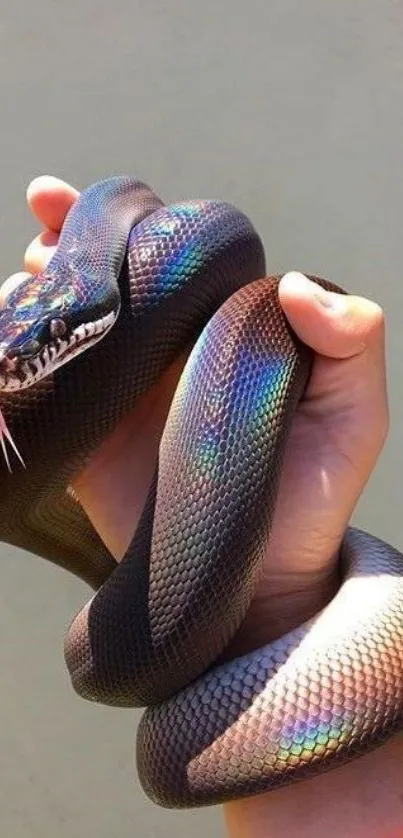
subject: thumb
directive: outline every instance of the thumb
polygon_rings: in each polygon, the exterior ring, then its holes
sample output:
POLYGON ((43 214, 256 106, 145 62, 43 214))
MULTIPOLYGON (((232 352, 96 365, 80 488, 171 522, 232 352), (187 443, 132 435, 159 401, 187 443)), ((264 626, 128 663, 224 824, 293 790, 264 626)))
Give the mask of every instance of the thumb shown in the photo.
POLYGON ((303 402, 303 410, 312 419, 325 419, 329 426, 337 430, 341 441, 344 431, 346 435, 341 446, 359 470, 364 469, 363 480, 373 468, 386 436, 389 422, 385 362, 385 337, 384 316, 381 308, 374 302, 362 297, 326 290, 315 282, 300 273, 293 272, 285 275, 280 281, 279 290, 280 303, 291 326, 301 340, 315 351, 315 361, 311 377, 303 402))

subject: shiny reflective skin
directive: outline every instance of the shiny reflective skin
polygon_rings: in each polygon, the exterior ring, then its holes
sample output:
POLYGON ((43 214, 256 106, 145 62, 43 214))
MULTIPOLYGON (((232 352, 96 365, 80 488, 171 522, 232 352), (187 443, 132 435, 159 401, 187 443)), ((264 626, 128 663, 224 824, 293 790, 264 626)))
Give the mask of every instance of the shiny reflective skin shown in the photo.
POLYGON ((233 207, 219 202, 191 201, 165 208, 146 186, 118 177, 89 188, 69 214, 56 255, 46 270, 44 289, 24 300, 24 289, 13 295, 5 313, 0 316, 0 338, 13 352, 16 343, 38 337, 37 320, 88 321, 118 308, 119 319, 95 345, 81 344, 82 353, 17 392, 2 392, 2 410, 27 466, 2 475, 0 494, 0 538, 46 557, 89 581, 98 592, 71 626, 66 643, 66 659, 75 689, 88 699, 119 706, 148 706, 138 731, 137 758, 141 784, 152 799, 165 806, 199 806, 257 793, 333 767, 378 745, 403 726, 403 560, 399 553, 371 536, 350 529, 341 550, 342 586, 334 601, 314 621, 263 648, 222 666, 213 665, 241 623, 255 590, 272 519, 284 452, 293 415, 309 376, 312 354, 294 337, 279 307, 276 279, 266 279, 262 245, 250 222, 233 207), (196 342, 176 391, 160 445, 158 469, 137 531, 122 563, 117 567, 66 487, 121 418, 190 342, 196 342), (69 288, 72 312, 51 304, 69 288), (26 307, 13 334, 13 307, 26 307))

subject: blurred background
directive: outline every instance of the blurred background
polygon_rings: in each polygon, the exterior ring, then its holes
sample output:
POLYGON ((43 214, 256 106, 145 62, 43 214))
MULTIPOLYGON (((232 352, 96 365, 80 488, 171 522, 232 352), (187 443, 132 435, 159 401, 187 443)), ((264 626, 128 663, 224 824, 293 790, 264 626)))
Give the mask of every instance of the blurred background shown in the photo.
MULTIPOLYGON (((2 7, 0 22, 0 156, 1 164, 0 233, 2 277, 20 268, 25 246, 37 230, 25 207, 25 190, 32 177, 45 172, 65 178, 80 188, 113 172, 135 175, 149 182, 167 203, 180 198, 215 197, 231 201, 248 213, 264 238, 270 272, 295 268, 325 276, 355 292, 371 296, 383 305, 387 315, 389 382, 393 428, 384 455, 357 511, 356 523, 403 548, 400 508, 403 462, 402 316, 403 288, 401 273, 403 184, 403 0, 321 2, 317 0, 114 0, 113 4, 100 0, 14 0, 2 7)), ((137 714, 87 705, 72 694, 63 665, 62 646, 65 627, 90 594, 85 586, 43 561, 0 544, 1 711, 0 732, 0 833, 7 838, 65 838, 77 835, 89 838, 163 838, 208 835, 212 838, 224 836, 220 809, 175 814, 158 809, 143 797, 131 764, 137 714)))

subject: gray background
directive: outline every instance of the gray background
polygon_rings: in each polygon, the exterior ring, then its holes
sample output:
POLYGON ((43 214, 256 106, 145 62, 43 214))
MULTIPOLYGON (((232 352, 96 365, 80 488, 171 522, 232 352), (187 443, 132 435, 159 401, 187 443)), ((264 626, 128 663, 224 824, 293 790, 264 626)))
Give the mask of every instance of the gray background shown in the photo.
MULTIPOLYGON (((401 512, 393 500, 401 487, 403 415, 401 375, 403 289, 401 271, 403 181, 402 167, 403 130, 403 1, 333 0, 199 0, 113 0, 15 0, 2 6, 0 24, 1 269, 4 276, 19 268, 24 247, 36 229, 23 203, 26 184, 37 174, 50 173, 67 178, 80 187, 116 171, 142 176, 168 201, 183 197, 219 197, 235 202, 249 214, 264 237, 271 271, 297 268, 325 275, 357 292, 373 296, 384 306, 387 316, 392 431, 387 449, 357 512, 357 522, 402 547, 401 512)), ((66 623, 89 595, 86 587, 50 565, 2 546, 1 550, 0 653, 1 689, 0 756, 0 832, 8 838, 84 836, 102 838, 189 836, 189 830, 215 838, 224 834, 220 811, 171 813, 159 810, 144 799, 132 771, 133 714, 85 705, 71 693, 62 662, 62 638, 66 623)))

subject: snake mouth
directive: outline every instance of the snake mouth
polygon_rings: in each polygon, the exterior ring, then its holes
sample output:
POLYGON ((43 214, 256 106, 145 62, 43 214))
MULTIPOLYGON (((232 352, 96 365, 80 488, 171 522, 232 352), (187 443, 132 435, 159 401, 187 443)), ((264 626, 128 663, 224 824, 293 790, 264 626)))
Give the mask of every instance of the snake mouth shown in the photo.
POLYGON ((13 392, 28 388, 55 371, 68 362, 92 346, 105 336, 117 319, 118 312, 112 311, 101 319, 87 323, 83 323, 78 326, 67 336, 63 338, 57 337, 43 346, 38 353, 28 359, 22 359, 15 355, 11 360, 7 356, 0 361, 0 392, 13 392))

